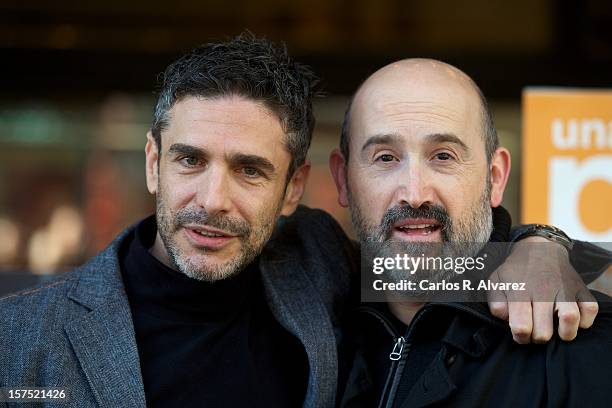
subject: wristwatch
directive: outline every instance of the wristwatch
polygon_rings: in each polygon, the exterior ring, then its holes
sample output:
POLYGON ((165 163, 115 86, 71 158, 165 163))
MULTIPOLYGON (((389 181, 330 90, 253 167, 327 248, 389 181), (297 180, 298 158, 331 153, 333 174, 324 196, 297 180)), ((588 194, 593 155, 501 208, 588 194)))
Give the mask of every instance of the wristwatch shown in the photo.
POLYGON ((513 243, 530 236, 539 236, 560 244, 566 248, 568 252, 572 250, 573 246, 573 242, 569 236, 560 229, 554 226, 543 224, 528 224, 524 225, 521 225, 513 229, 510 234, 510 242, 513 243))

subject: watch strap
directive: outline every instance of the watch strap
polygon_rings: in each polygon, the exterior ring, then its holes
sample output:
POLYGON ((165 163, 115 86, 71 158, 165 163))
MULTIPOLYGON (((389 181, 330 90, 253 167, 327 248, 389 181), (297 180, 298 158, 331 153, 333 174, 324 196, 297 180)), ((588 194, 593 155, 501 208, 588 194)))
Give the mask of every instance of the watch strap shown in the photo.
POLYGON ((570 252, 574 244, 571 238, 560 229, 551 225, 541 224, 526 224, 517 227, 512 230, 510 234, 510 242, 514 243, 522 239, 532 236, 539 236, 562 245, 570 252))

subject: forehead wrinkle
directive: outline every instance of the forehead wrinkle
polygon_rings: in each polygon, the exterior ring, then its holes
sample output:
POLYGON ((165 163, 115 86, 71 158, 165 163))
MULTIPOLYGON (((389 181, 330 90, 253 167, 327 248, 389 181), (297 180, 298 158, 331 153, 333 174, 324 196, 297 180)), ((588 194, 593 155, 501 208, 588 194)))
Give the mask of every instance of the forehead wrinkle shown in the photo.
POLYGON ((419 99, 417 100, 386 101, 381 104, 382 105, 380 109, 387 107, 402 111, 407 110, 412 110, 420 108, 428 110, 438 110, 454 112, 460 111, 454 107, 464 105, 459 101, 455 101, 452 103, 445 103, 445 101, 426 99, 419 99))
POLYGON ((411 112, 400 112, 392 114, 386 115, 389 120, 393 123, 402 122, 407 122, 405 121, 420 123, 422 122, 427 123, 436 123, 442 121, 460 122, 461 118, 459 115, 447 114, 444 112, 420 111, 415 111, 411 112))
POLYGON ((465 113, 462 113, 460 109, 456 109, 451 106, 445 106, 429 101, 403 101, 399 102, 387 102, 369 112, 366 116, 371 117, 375 117, 382 114, 393 123, 404 122, 408 121, 413 122, 430 122, 447 121, 463 123, 465 119, 465 113))

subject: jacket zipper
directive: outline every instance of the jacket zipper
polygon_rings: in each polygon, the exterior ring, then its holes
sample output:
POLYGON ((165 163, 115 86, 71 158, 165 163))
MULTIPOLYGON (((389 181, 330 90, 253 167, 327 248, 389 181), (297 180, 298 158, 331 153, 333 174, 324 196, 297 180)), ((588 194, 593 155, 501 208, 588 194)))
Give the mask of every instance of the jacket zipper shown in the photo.
POLYGON ((391 361, 391 365, 382 391, 381 397, 379 401, 378 408, 391 407, 393 400, 384 397, 394 395, 393 388, 398 381, 395 374, 404 357, 409 351, 410 345, 403 336, 401 336, 393 326, 389 319, 377 310, 366 306, 357 308, 356 310, 370 315, 376 318, 383 326, 393 339, 394 344, 389 357, 391 361))
POLYGON ((378 405, 379 408, 392 408, 397 390, 406 362, 406 358, 410 350, 411 344, 407 341, 410 337, 417 321, 425 314, 436 305, 449 307, 458 309, 495 325, 501 324, 494 319, 468 307, 461 304, 442 302, 425 304, 414 316, 403 337, 395 330, 387 317, 375 309, 365 306, 357 308, 356 310, 362 312, 372 315, 380 321, 392 337, 394 342, 393 348, 389 356, 392 362, 378 405))
POLYGON ((399 360, 401 358, 404 347, 404 345, 406 342, 404 338, 404 337, 399 336, 396 341, 392 351, 389 356, 390 360, 395 361, 399 360))
MULTIPOLYGON (((416 322, 423 317, 422 316, 428 312, 429 308, 424 306, 417 312, 408 326, 405 334, 399 338, 406 345, 400 348, 400 355, 396 362, 397 363, 393 374, 393 379, 388 388, 384 392, 380 400, 380 407, 391 408, 393 407, 396 395, 408 358, 407 358, 412 344, 407 340, 411 338, 413 329, 416 325, 416 322)), ((397 357, 391 352, 390 357, 397 357)), ((398 343, 394 345, 394 350, 398 343)))
POLYGON ((384 391, 379 403, 379 407, 391 408, 394 404, 395 395, 405 366, 407 361, 407 357, 409 353, 411 344, 407 342, 406 338, 400 336, 396 341, 392 352, 391 352, 389 357, 392 361, 392 365, 394 366, 394 370, 390 370, 388 378, 385 385, 384 391))

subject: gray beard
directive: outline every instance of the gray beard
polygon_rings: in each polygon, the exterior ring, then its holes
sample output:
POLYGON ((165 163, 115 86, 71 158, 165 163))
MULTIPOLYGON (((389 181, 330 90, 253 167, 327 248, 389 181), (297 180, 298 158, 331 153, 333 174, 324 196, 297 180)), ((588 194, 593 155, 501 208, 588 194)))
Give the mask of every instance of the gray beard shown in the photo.
POLYGON ((188 208, 181 209, 175 215, 166 207, 161 192, 161 186, 158 185, 158 194, 156 198, 156 214, 158 231, 168 255, 176 270, 193 279, 208 282, 213 282, 235 276, 254 260, 262 251, 271 234, 274 227, 276 218, 270 222, 262 223, 263 228, 253 229, 243 220, 236 220, 228 218, 217 218, 208 216, 204 211, 197 212, 188 208), (237 256, 224 264, 215 266, 195 263, 188 257, 176 243, 173 237, 173 232, 177 231, 180 225, 191 221, 198 224, 207 224, 231 232, 239 234, 241 242, 240 251, 237 256))
MULTIPOLYGON (((382 226, 384 222, 377 226, 372 226, 366 222, 359 207, 355 202, 349 190, 349 200, 352 222, 361 243, 362 261, 371 266, 374 257, 393 258, 398 254, 406 254, 411 257, 438 257, 442 258, 475 257, 483 248, 489 240, 493 229, 492 209, 490 205, 491 185, 488 179, 486 186, 472 213, 455 223, 447 217, 443 233, 443 243, 432 243, 410 242, 388 238, 390 234, 382 226)), ((393 282, 410 281, 415 282, 416 288, 405 295, 411 299, 422 297, 428 297, 430 291, 420 289, 418 283, 425 278, 431 283, 455 281, 460 276, 452 269, 437 268, 416 270, 414 274, 407 273, 405 270, 393 268, 384 272, 383 277, 386 282, 393 282)))

